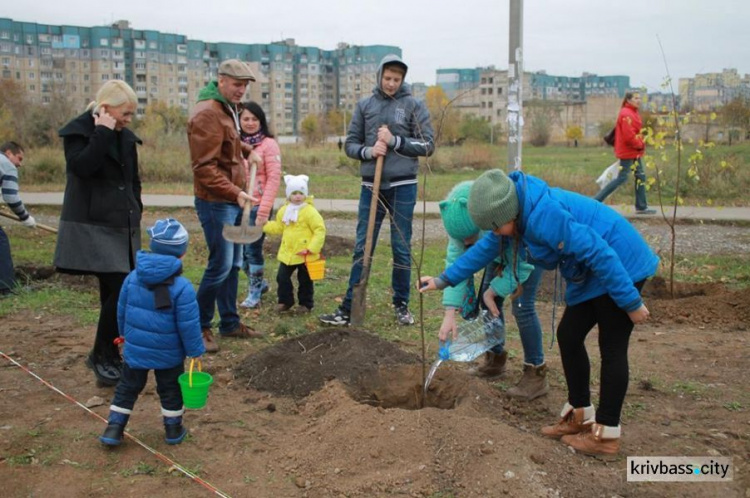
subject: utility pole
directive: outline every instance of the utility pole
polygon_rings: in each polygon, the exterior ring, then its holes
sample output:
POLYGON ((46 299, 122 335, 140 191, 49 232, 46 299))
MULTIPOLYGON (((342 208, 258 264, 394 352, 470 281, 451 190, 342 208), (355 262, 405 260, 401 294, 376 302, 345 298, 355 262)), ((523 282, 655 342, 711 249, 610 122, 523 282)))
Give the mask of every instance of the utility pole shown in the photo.
POLYGON ((523 0, 510 0, 509 31, 509 55, 508 78, 507 106, 508 136, 508 171, 520 170, 522 166, 521 159, 522 155, 523 123, 522 103, 523 63, 523 0))

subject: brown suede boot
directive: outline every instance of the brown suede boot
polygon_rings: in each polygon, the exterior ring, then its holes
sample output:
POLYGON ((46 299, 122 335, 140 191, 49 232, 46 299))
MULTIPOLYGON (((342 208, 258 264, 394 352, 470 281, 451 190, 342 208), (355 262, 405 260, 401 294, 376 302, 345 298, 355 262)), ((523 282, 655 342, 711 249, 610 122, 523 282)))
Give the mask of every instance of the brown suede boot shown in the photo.
POLYGON ((518 384, 507 391, 506 395, 512 398, 527 401, 531 401, 548 393, 549 389, 547 378, 547 367, 545 363, 538 366, 525 363, 523 367, 523 375, 518 384))
POLYGON ((506 372, 507 368, 506 364, 508 355, 507 350, 500 354, 497 354, 491 351, 487 351, 484 356, 484 363, 480 366, 469 369, 468 374, 483 378, 493 378, 502 376, 506 372))
POLYGON ((566 402, 561 413, 561 419, 557 424, 550 426, 546 426, 541 429, 542 434, 548 437, 557 439, 567 435, 577 434, 586 431, 590 431, 591 426, 594 422, 594 418, 595 412, 593 406, 578 408, 573 408, 570 404, 566 402))
POLYGON ((203 342, 207 353, 215 353, 219 351, 219 346, 216 341, 210 328, 202 328, 202 334, 203 342))
POLYGON ((608 456, 615 455, 619 452, 620 442, 620 426, 612 427, 595 423, 591 425, 591 430, 572 435, 563 436, 561 440, 564 444, 569 445, 577 451, 589 455, 601 455, 608 456))

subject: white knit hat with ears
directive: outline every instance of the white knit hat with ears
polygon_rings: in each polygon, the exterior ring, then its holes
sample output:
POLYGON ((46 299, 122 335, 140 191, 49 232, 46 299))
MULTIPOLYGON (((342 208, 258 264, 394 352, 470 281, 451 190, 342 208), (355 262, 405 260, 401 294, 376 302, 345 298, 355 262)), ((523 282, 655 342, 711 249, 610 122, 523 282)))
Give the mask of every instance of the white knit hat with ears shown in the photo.
POLYGON ((286 186, 286 196, 288 200, 292 193, 297 191, 301 192, 306 196, 308 196, 308 185, 309 177, 306 175, 285 175, 284 179, 286 186))

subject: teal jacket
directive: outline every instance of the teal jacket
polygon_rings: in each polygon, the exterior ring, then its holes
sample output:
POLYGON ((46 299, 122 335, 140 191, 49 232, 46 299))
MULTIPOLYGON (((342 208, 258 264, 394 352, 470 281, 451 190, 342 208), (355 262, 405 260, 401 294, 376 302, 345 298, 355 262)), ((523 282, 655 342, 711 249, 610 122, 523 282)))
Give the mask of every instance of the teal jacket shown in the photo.
MULTIPOLYGON (((514 257, 512 242, 505 237, 504 251, 493 261, 504 268, 500 275, 493 278, 490 284, 496 294, 504 298, 512 294, 518 286, 527 280, 535 267, 524 260, 525 251, 521 250, 516 258, 516 272, 510 271, 514 257)), ((464 302, 465 296, 469 291, 468 278, 454 286, 445 288, 443 294, 443 306, 459 308, 464 302)), ((446 252, 446 269, 450 266, 470 248, 460 241, 450 237, 446 252)), ((486 233, 479 234, 480 241, 486 233)))

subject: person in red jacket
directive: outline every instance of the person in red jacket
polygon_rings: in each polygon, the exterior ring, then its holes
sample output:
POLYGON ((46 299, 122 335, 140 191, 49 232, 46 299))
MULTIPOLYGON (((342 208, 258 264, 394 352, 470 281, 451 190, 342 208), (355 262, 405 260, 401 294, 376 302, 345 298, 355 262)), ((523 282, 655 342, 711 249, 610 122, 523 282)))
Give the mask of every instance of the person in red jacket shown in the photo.
POLYGON ((620 162, 620 170, 618 176, 606 185, 596 194, 595 199, 602 202, 620 186, 626 182, 632 169, 635 179, 635 204, 636 214, 650 215, 657 212, 653 209, 649 209, 646 198, 646 178, 641 158, 645 150, 645 144, 641 133, 642 121, 638 112, 641 102, 640 94, 636 92, 626 92, 617 120, 615 128, 615 154, 620 162))

